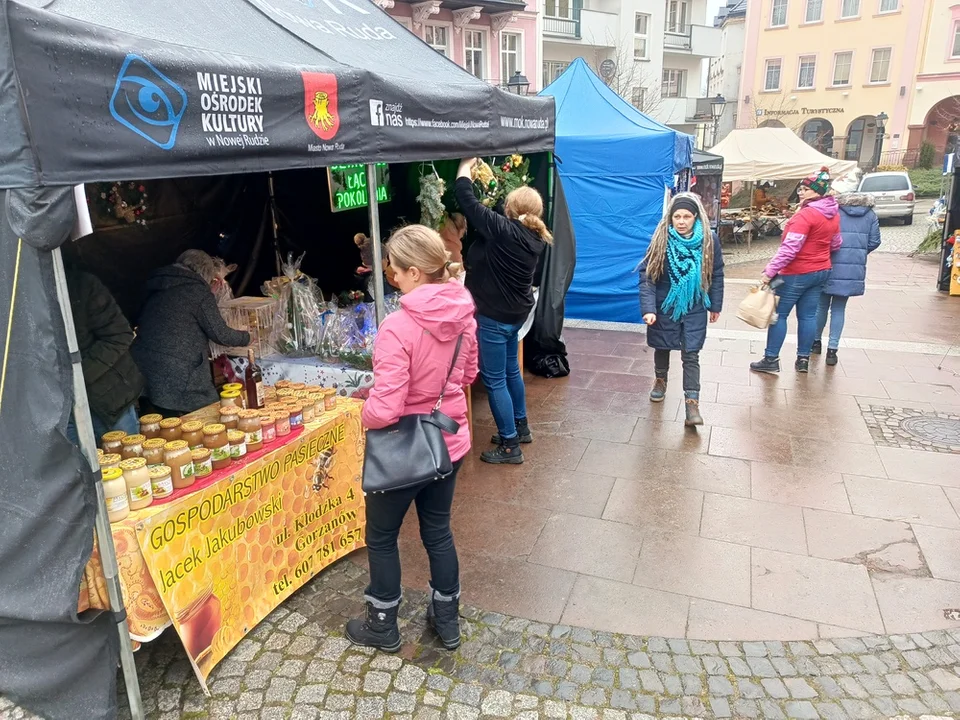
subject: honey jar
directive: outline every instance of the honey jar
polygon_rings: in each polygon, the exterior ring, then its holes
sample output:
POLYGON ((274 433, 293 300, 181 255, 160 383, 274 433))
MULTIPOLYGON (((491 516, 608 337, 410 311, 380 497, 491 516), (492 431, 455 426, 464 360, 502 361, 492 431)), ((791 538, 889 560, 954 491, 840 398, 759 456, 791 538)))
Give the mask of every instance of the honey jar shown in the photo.
POLYGON ((238 425, 240 408, 232 406, 229 407, 221 408, 220 415, 220 424, 224 425, 229 430, 233 430, 237 429, 238 425))
POLYGON ((161 437, 168 442, 179 440, 181 439, 181 429, 182 421, 178 418, 168 418, 160 421, 160 437, 161 437))
POLYGON ((203 423, 200 421, 189 421, 183 423, 181 427, 181 439, 186 442, 192 451, 203 446, 203 423))
POLYGON ((246 447, 248 452, 256 452, 262 448, 262 430, 259 410, 243 410, 239 415, 239 419, 238 430, 245 433, 245 437, 246 447))
POLYGON ((128 459, 142 457, 143 445, 146 439, 143 435, 137 434, 124 437, 121 442, 122 447, 120 453, 124 460, 128 459))
POLYGON ((231 460, 240 460, 246 456, 247 452, 246 439, 246 435, 243 431, 237 430, 228 430, 227 434, 230 450, 231 460))
POLYGON ((143 444, 143 453, 142 457, 146 460, 148 468, 152 468, 164 465, 165 460, 164 455, 164 448, 167 442, 158 437, 146 440, 143 444))
POLYGON ((212 454, 210 450, 203 447, 191 450, 191 455, 193 463, 195 476, 198 478, 209 476, 213 471, 212 462, 211 458, 212 454))
POLYGON ((227 434, 227 430, 224 425, 217 423, 207 425, 203 428, 204 442, 204 447, 210 450, 212 455, 212 466, 213 470, 220 470, 228 467, 231 461, 230 450, 227 434))
POLYGON ((142 458, 138 457, 122 461, 120 466, 127 489, 130 510, 138 510, 149 506, 152 501, 152 490, 150 474, 146 466, 146 461, 142 458))
POLYGON ((168 442, 165 446, 165 463, 171 470, 172 483, 175 489, 181 489, 191 486, 195 481, 191 450, 186 442, 181 440, 168 442))
POLYGON ((122 471, 118 466, 102 470, 102 480, 108 517, 111 523, 118 522, 126 518, 130 512, 127 488, 122 471))
POLYGON ((164 465, 161 465, 148 468, 150 476, 153 497, 157 499, 168 497, 172 494, 174 489, 171 477, 171 469, 164 465))
POLYGON ((127 433, 123 431, 112 431, 103 435, 101 440, 103 449, 105 454, 120 453, 122 448, 122 441, 127 435, 127 433))
POLYGON ((140 417, 140 432, 147 440, 159 437, 160 429, 160 423, 163 419, 161 415, 157 414, 148 414, 140 417))

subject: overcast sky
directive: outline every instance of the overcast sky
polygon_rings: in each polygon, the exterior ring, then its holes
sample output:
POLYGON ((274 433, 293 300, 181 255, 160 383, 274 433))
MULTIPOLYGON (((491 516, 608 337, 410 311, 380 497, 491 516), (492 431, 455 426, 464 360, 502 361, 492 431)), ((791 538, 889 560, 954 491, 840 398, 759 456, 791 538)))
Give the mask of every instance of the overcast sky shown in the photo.
POLYGON ((720 7, 724 4, 723 0, 708 0, 707 5, 707 25, 711 25, 720 7))

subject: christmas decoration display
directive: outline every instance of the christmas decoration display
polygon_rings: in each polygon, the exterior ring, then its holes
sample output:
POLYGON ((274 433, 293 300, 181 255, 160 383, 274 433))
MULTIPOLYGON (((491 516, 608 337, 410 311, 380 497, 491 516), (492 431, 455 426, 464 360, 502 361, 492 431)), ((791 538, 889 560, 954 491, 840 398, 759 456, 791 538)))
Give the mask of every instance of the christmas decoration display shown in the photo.
POLYGON ((146 225, 147 200, 148 196, 146 186, 138 182, 115 182, 113 183, 98 183, 91 186, 88 192, 88 198, 93 199, 100 217, 111 216, 121 221, 131 224, 146 225))
POLYGON ((278 299, 279 303, 272 341, 272 345, 285 355, 296 357, 303 357, 315 354, 320 338, 320 328, 318 322, 321 316, 320 303, 322 296, 314 280, 300 271, 304 255, 294 260, 291 252, 282 266, 282 275, 266 282, 262 288, 264 295, 278 299))
POLYGON ((420 178, 420 193, 417 198, 421 212, 421 224, 439 231, 446 215, 442 199, 447 185, 434 169, 431 173, 424 174, 420 178))

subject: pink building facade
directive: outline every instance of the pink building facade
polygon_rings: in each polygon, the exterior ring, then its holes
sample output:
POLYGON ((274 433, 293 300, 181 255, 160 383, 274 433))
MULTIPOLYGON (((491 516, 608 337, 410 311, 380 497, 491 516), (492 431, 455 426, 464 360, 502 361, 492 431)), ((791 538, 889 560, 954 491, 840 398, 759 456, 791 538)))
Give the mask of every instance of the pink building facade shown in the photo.
POLYGON ((475 4, 462 0, 428 0, 424 2, 405 2, 401 0, 375 0, 393 17, 429 45, 480 79, 498 86, 506 86, 509 79, 518 71, 530 82, 527 92, 534 94, 541 89, 541 64, 540 21, 535 2, 522 0, 484 0, 475 4))

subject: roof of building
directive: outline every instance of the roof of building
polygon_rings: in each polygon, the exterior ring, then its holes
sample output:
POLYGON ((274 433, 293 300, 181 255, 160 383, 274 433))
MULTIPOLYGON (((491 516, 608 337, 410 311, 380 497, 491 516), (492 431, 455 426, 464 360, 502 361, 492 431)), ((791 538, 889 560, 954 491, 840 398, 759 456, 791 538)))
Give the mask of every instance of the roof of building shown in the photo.
POLYGON ((746 18, 747 0, 727 0, 727 4, 719 9, 717 16, 714 21, 715 27, 721 27, 728 19, 735 18, 746 18))

